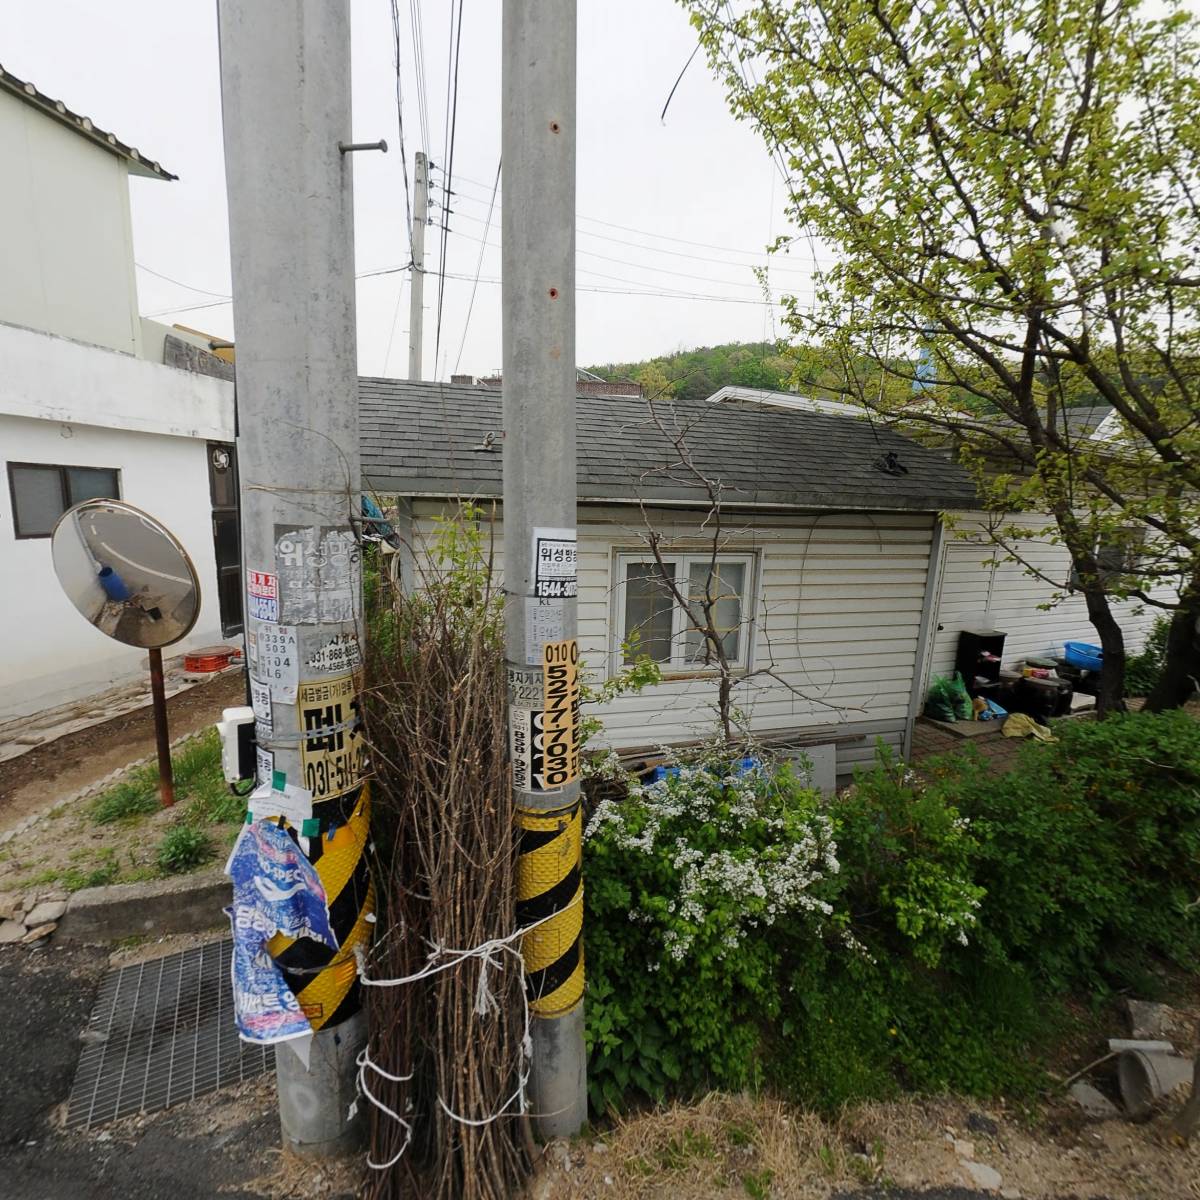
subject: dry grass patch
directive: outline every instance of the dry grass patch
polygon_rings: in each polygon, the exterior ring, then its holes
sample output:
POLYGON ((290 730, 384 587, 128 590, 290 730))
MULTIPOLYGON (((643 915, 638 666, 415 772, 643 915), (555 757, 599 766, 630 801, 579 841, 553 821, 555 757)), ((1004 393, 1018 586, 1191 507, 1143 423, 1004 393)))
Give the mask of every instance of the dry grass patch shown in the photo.
POLYGON ((1170 1145, 1164 1115, 1143 1126, 1117 1120, 1088 1124, 1067 1106, 1045 1110, 1032 1125, 1027 1115, 996 1106, 984 1110, 953 1098, 913 1099, 852 1107, 835 1120, 826 1120, 771 1098, 711 1094, 699 1102, 621 1119, 603 1133, 549 1146, 529 1194, 531 1200, 723 1200, 743 1196, 755 1200, 822 1200, 868 1188, 971 1187, 964 1151, 1001 1174, 1002 1186, 1028 1200, 1188 1200, 1200 1196, 1200 1146, 1183 1149, 1170 1145), (995 1123, 995 1135, 972 1131, 968 1123, 973 1114, 995 1123))

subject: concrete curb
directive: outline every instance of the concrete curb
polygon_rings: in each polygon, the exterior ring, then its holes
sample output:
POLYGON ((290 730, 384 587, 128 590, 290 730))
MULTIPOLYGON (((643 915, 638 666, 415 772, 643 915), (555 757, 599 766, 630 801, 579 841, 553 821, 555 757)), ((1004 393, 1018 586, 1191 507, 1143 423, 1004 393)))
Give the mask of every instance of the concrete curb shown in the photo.
POLYGON ((88 943, 112 942, 135 936, 200 932, 221 924, 225 920, 222 910, 231 902, 231 882, 219 867, 177 878, 83 889, 72 895, 55 935, 55 940, 88 943))

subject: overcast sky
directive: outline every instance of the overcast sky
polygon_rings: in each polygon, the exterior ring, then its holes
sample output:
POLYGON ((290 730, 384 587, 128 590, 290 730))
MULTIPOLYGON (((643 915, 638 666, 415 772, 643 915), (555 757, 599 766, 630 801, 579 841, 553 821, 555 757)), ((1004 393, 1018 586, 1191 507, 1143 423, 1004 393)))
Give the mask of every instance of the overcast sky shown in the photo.
MULTIPOLYGON (((775 336, 780 309, 767 306, 750 267, 766 262, 765 245, 784 230, 782 188, 765 148, 750 129, 730 117, 719 87, 698 55, 674 96, 664 124, 658 117, 670 88, 696 43, 685 12, 670 0, 579 0, 578 275, 578 356, 580 365, 637 359, 699 345, 775 336), (622 294, 630 292, 682 293, 707 299, 622 294)), ((130 179, 141 312, 233 337, 230 292, 215 0, 0 0, 4 18, 3 66, 135 146, 181 177, 177 182, 130 179)), ((447 260, 447 279, 437 375, 489 373, 501 364, 499 250, 481 246, 500 145, 500 0, 467 0, 462 35, 452 209, 447 260), (481 251, 480 282, 469 327, 466 316, 481 251)), ((360 140, 388 139, 391 154, 359 154, 355 166, 357 272, 361 273, 408 262, 404 193, 397 144, 390 9, 387 0, 352 0, 354 135, 360 140)), ((404 272, 358 280, 359 365, 363 374, 404 375, 407 369, 408 279, 404 272)), ((430 156, 440 164, 444 155, 450 0, 421 0, 430 156)), ((404 112, 410 175, 420 129, 409 5, 401 2, 404 112)), ((807 294, 809 259, 798 252, 772 269, 771 288, 807 294)), ((425 376, 432 378, 437 298, 431 281, 426 290, 425 376)), ((486 240, 499 247, 499 209, 486 240)), ((426 251, 437 255, 437 230, 428 230, 426 251)))

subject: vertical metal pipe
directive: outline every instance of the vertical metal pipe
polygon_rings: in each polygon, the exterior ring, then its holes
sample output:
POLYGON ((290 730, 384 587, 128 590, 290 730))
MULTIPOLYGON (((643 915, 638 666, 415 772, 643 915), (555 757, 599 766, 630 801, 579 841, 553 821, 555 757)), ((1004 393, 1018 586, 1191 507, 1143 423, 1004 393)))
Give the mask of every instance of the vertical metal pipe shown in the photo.
POLYGON ((412 261, 410 275, 409 365, 408 376, 412 380, 421 380, 422 374, 423 326, 424 243, 428 209, 428 162, 425 153, 417 152, 415 156, 414 203, 412 219, 412 261))
MULTIPOLYGON (((218 0, 221 76, 237 359, 240 474, 246 599, 247 655, 255 701, 261 784, 312 808, 312 818, 288 817, 334 902, 326 864, 365 849, 368 814, 358 719, 363 637, 358 536, 361 499, 356 360, 351 155, 338 151, 351 137, 349 0, 218 0)), ((316 1031, 308 1065, 285 1043, 277 1049, 282 1133, 290 1150, 330 1156, 354 1148, 362 1129, 347 1116, 354 1089, 354 1055, 364 1036, 352 958, 313 975, 312 951, 278 936, 266 945, 276 962, 296 969, 287 979, 316 1031)), ((368 935, 372 893, 360 864, 343 886, 355 888, 349 928, 336 928, 343 960, 368 935)))
POLYGON ((587 1117, 583 1014, 582 901, 578 753, 575 545, 576 507, 575 404, 575 264, 576 6, 574 1, 505 0, 503 15, 502 151, 504 184, 503 227, 503 505, 506 641, 515 796, 524 849, 518 869, 518 924, 545 921, 524 940, 526 979, 534 1014, 530 1107, 543 1137, 575 1134, 587 1117))
POLYGON ((165 692, 162 653, 160 648, 150 648, 148 653, 153 712, 159 774, 159 786, 161 802, 165 808, 174 804, 173 773, 165 692))

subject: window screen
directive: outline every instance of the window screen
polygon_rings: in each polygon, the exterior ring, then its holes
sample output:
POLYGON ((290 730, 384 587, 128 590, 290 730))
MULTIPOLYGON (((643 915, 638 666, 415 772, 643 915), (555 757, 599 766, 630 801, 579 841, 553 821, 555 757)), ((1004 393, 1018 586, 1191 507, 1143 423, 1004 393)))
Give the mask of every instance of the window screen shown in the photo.
POLYGON ((717 656, 698 626, 706 625, 704 605, 711 601, 711 620, 719 635, 725 658, 732 667, 747 668, 750 654, 749 614, 754 611, 749 591, 753 584, 753 557, 749 554, 702 554, 679 553, 661 556, 661 563, 619 554, 617 567, 620 584, 616 607, 620 637, 626 648, 624 662, 633 662, 641 654, 676 671, 710 669, 716 665, 717 656), (677 584, 678 600, 670 584, 677 584))
POLYGON ((119 499, 117 474, 116 470, 84 467, 66 467, 67 491, 67 507, 71 507, 84 501, 97 498, 112 499, 119 499))
MULTIPOLYGON (((715 567, 710 560, 693 561, 689 565, 689 607, 693 612, 692 620, 698 625, 705 625, 703 605, 708 597, 714 602, 711 612, 713 625, 721 635, 722 648, 729 662, 738 661, 742 613, 742 597, 745 591, 746 563, 717 561, 715 567)), ((704 662, 708 648, 705 636, 690 625, 686 632, 686 657, 689 662, 704 662)))
MULTIPOLYGON (((632 562, 627 565, 626 581, 624 642, 629 643, 632 653, 629 662, 639 655, 648 655, 654 662, 670 662, 672 653, 673 615, 673 600, 669 590, 661 578, 657 564, 632 562)), ((675 564, 668 562, 663 565, 665 571, 671 578, 675 578, 675 564)))
POLYGON ((49 537, 59 517, 69 508, 88 499, 101 498, 120 499, 119 473, 116 469, 39 464, 12 464, 8 468, 10 492, 12 502, 14 531, 18 538, 49 537))

